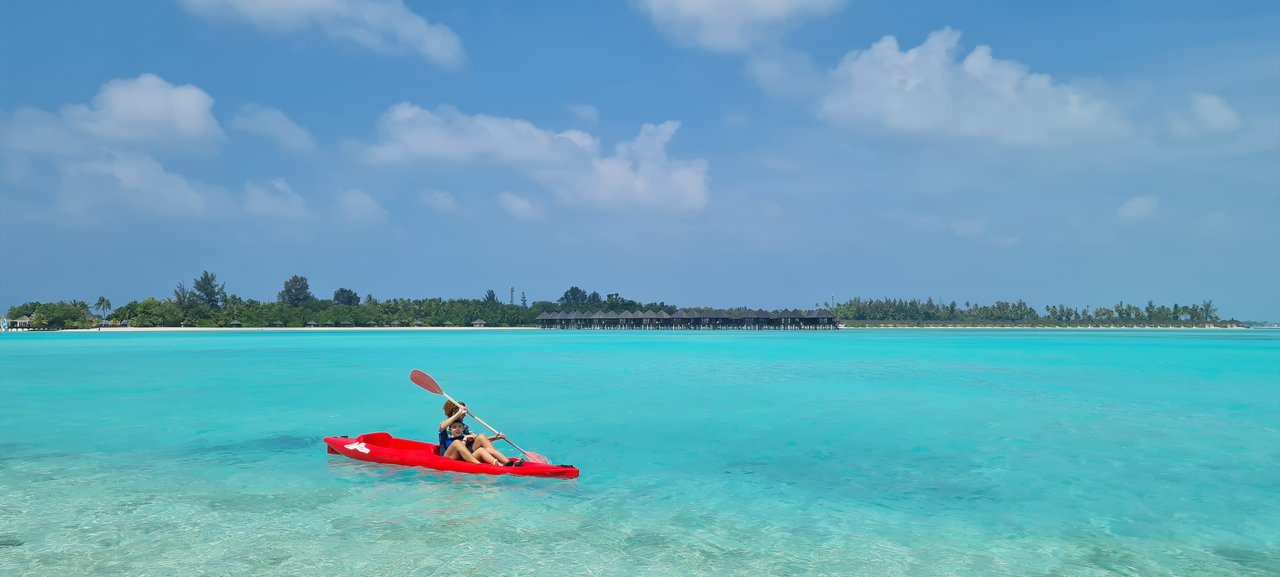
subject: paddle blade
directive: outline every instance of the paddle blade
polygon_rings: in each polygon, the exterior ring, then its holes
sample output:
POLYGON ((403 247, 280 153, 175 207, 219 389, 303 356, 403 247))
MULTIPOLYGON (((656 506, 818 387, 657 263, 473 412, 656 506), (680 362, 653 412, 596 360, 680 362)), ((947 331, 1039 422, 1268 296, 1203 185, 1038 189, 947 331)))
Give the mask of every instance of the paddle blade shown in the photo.
POLYGON ((428 391, 438 395, 443 395, 442 387, 431 377, 421 370, 415 369, 410 372, 410 380, 417 385, 428 391))
POLYGON ((528 452, 524 454, 526 455, 530 461, 541 464, 552 464, 550 460, 544 456, 537 453, 532 452, 528 452))

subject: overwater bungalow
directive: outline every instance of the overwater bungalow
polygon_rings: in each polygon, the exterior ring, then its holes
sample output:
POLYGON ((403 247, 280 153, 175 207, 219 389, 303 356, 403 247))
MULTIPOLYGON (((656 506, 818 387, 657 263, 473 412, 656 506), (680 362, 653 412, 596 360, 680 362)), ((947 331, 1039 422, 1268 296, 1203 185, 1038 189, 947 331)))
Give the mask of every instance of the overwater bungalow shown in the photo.
POLYGON ((716 309, 695 311, 677 310, 673 315, 663 310, 622 311, 570 312, 542 312, 535 319, 541 329, 639 330, 830 330, 839 329, 835 317, 829 310, 819 309, 810 311, 790 310, 771 312, 761 310, 734 312, 716 309))

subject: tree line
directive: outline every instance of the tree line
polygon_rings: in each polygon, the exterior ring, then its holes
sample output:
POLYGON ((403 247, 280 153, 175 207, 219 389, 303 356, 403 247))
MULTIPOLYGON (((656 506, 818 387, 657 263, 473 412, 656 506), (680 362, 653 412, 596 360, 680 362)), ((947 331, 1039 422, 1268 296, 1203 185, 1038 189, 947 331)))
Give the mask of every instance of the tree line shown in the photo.
MULTIPOLYGON (((982 305, 965 301, 962 307, 954 301, 945 304, 931 300, 869 299, 854 298, 844 303, 835 304, 832 311, 838 320, 865 323, 912 323, 927 324, 1049 326, 1197 326, 1223 322, 1212 300, 1205 300, 1199 304, 1181 305, 1176 303, 1171 306, 1157 305, 1152 301, 1141 307, 1121 301, 1110 307, 1104 306, 1076 308, 1063 304, 1045 306, 1042 314, 1022 300, 1014 302, 998 301, 992 305, 982 305)), ((1233 320, 1227 322, 1241 324, 1233 320)))
MULTIPOLYGON (((150 297, 113 308, 110 300, 102 296, 92 305, 84 301, 30 302, 8 308, 8 319, 30 316, 33 327, 55 329, 126 325, 136 327, 265 327, 278 326, 301 327, 311 323, 324 326, 466 326, 475 320, 484 320, 487 326, 531 326, 542 312, 573 312, 662 310, 673 315, 679 308, 664 302, 642 303, 611 292, 605 295, 571 285, 556 301, 528 301, 523 292, 517 305, 513 289, 506 304, 490 289, 479 299, 406 298, 378 299, 371 294, 361 295, 351 288, 338 288, 329 299, 313 295, 306 276, 294 275, 287 279, 273 301, 260 301, 229 293, 214 273, 205 270, 188 286, 182 281, 164 298, 150 297)), ((1043 314, 1021 300, 1014 302, 998 301, 992 305, 911 299, 853 299, 830 307, 837 319, 848 324, 919 324, 923 325, 1012 326, 1196 326, 1222 322, 1211 299, 1198 304, 1165 306, 1149 301, 1144 308, 1122 302, 1113 306, 1075 308, 1065 305, 1045 305, 1043 314)), ((692 311, 712 310, 705 307, 684 307, 692 311)), ((750 310, 740 307, 729 312, 750 310)))
POLYGON ((113 308, 109 299, 101 296, 93 307, 84 301, 30 302, 8 308, 8 319, 31 317, 33 327, 52 329, 112 326, 154 327, 270 327, 274 326, 303 327, 310 323, 325 326, 468 326, 472 321, 483 320, 488 327, 534 326, 536 316, 542 312, 571 311, 662 309, 674 312, 676 308, 663 303, 641 303, 613 293, 602 298, 598 292, 589 293, 578 287, 570 287, 557 301, 536 301, 531 304, 522 292, 519 305, 515 303, 514 292, 507 303, 502 303, 492 288, 480 299, 405 298, 379 299, 368 293, 363 298, 352 288, 339 288, 327 299, 314 295, 305 276, 294 275, 284 282, 274 301, 260 301, 229 293, 213 272, 205 271, 189 285, 180 281, 168 297, 150 297, 113 308))

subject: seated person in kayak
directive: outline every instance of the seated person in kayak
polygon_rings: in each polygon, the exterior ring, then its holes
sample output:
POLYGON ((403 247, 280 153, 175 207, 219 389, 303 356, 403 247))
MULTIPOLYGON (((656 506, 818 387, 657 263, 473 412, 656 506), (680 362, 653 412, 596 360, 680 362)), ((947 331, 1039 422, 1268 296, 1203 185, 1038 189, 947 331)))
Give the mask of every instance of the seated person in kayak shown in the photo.
POLYGON ((492 441, 504 438, 500 433, 491 438, 481 434, 473 434, 462 420, 468 411, 464 404, 459 406, 450 402, 445 404, 445 411, 448 416, 439 426, 439 454, 447 458, 477 463, 484 463, 501 466, 512 466, 513 462, 494 447, 492 441))

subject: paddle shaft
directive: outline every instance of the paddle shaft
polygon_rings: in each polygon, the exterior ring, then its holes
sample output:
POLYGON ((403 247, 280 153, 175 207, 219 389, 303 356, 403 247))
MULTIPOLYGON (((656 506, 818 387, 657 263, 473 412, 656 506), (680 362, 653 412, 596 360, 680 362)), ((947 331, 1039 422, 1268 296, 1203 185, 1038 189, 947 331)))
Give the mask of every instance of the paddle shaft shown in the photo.
MULTIPOLYGON (((539 460, 534 458, 527 452, 517 445, 504 435, 503 440, 526 456, 525 457, 534 462, 539 462, 539 460)), ((474 418, 475 420, 496 435, 501 435, 501 433, 468 410, 467 414, 474 418)), ((441 395, 461 408, 462 404, 455 400, 441 389, 441 395)))

